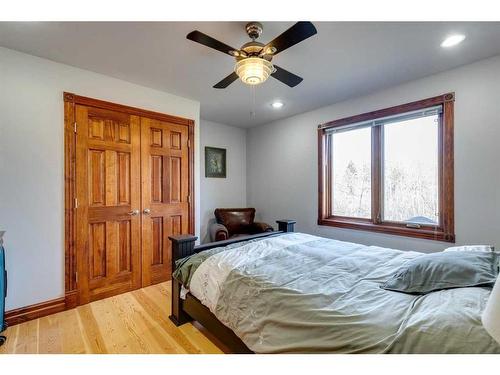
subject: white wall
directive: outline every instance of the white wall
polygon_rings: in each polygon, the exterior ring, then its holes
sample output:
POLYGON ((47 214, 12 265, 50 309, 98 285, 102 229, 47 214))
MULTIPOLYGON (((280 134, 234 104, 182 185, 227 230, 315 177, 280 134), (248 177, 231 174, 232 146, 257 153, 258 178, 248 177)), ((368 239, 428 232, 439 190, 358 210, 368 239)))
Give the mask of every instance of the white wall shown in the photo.
POLYGON ((246 207, 246 130, 230 126, 207 121, 202 119, 200 128, 201 132, 201 146, 200 150, 201 164, 201 242, 207 242, 210 240, 208 230, 209 224, 215 221, 213 212, 215 208, 222 207, 246 207), (217 147, 226 149, 227 178, 209 178, 205 177, 205 163, 204 152, 205 146, 217 147))
POLYGON ((9 292, 6 304, 7 310, 64 296, 64 192, 63 169, 64 146, 63 127, 63 91, 184 117, 195 120, 195 181, 196 233, 199 233, 200 172, 199 137, 199 102, 186 99, 98 74, 5 49, 0 47, 0 228, 7 231, 4 238, 7 251, 6 261, 9 273, 9 292))
POLYGON ((442 250, 450 244, 353 230, 317 226, 317 125, 324 122, 442 94, 452 91, 456 92, 455 113, 455 227, 457 244, 485 243, 500 246, 500 56, 499 56, 365 96, 339 103, 251 129, 247 132, 247 203, 257 208, 262 220, 270 223, 279 217, 297 219, 297 230, 353 242, 426 252, 442 250))

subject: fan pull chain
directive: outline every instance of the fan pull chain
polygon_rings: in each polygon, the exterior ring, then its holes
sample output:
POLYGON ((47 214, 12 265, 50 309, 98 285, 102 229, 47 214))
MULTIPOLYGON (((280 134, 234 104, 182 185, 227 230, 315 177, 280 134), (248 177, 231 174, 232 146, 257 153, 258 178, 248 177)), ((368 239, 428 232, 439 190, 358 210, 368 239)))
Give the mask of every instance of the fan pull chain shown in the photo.
POLYGON ((255 119, 256 115, 256 95, 255 86, 253 85, 251 86, 252 98, 252 108, 250 112, 251 117, 254 119, 255 119))

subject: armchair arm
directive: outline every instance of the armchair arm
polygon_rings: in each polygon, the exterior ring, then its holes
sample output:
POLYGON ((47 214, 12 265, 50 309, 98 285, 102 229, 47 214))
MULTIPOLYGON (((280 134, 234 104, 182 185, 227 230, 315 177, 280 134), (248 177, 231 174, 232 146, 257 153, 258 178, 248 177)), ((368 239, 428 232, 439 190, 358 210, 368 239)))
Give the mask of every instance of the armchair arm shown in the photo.
POLYGON ((273 227, 269 225, 266 223, 258 222, 254 222, 252 225, 252 232, 254 233, 258 233, 269 232, 274 231, 273 227))
POLYGON ((210 238, 212 242, 225 240, 229 238, 229 234, 227 229, 224 225, 216 223, 210 225, 209 234, 210 232, 210 238))

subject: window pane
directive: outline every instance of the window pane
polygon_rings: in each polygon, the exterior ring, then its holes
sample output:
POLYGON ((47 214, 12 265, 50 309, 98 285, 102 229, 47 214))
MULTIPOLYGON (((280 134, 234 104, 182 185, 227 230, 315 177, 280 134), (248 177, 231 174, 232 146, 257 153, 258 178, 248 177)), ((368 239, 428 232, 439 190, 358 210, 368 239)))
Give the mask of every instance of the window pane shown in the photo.
POLYGON ((389 221, 395 221, 434 225, 438 224, 438 115, 426 117, 393 123, 384 125, 383 131, 384 135, 384 206, 383 219, 389 221))
POLYGON ((333 215, 366 218, 371 218, 371 128, 362 128, 339 133, 332 134, 332 144, 333 206, 333 215))

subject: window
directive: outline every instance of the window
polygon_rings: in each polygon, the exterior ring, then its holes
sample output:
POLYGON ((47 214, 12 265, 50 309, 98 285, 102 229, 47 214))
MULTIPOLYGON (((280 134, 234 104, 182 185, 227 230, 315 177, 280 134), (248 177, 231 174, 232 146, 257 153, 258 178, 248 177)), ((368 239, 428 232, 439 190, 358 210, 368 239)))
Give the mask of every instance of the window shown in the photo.
POLYGON ((371 217, 371 128, 361 128, 339 133, 332 137, 332 159, 333 189, 332 193, 334 214, 338 216, 369 218, 371 217))
POLYGON ((319 185, 319 197, 318 224, 345 228, 358 229, 451 242, 455 242, 454 229, 453 166, 453 115, 454 93, 436 97, 334 121, 320 125, 318 129, 319 185))

